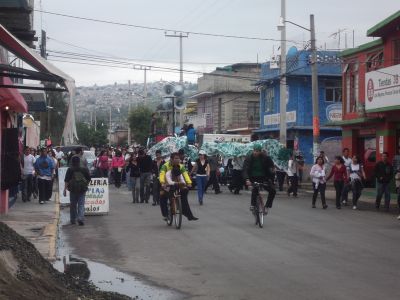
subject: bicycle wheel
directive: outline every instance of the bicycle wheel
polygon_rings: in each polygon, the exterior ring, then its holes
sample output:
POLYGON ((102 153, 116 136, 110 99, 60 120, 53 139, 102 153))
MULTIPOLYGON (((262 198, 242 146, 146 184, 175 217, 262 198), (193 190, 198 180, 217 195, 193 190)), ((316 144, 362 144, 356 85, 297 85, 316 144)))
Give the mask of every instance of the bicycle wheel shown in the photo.
POLYGON ((258 217, 258 224, 261 229, 263 227, 264 211, 263 203, 261 197, 258 197, 257 205, 258 217))
POLYGON ((173 219, 173 213, 171 203, 172 199, 168 199, 167 204, 167 225, 170 226, 172 225, 173 219))
POLYGON ((181 197, 176 197, 175 200, 175 212, 174 217, 175 225, 176 229, 180 229, 181 228, 182 220, 182 212, 181 197))

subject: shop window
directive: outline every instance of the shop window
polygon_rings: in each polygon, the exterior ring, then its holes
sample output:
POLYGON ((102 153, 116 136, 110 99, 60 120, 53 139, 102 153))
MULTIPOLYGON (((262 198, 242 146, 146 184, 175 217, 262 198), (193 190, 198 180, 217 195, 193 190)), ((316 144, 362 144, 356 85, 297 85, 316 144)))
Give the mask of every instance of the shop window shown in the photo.
POLYGON ((328 102, 342 102, 342 93, 341 82, 339 81, 327 81, 325 84, 325 101, 328 102))
POLYGON ((257 123, 258 123, 257 120, 259 120, 259 110, 260 112, 259 106, 259 102, 256 102, 251 101, 247 102, 247 115, 248 127, 256 127, 257 123))
POLYGON ((400 39, 393 41, 393 64, 400 64, 400 39))
POLYGON ((273 112, 274 100, 274 88, 267 88, 265 91, 265 112, 268 113, 273 112))

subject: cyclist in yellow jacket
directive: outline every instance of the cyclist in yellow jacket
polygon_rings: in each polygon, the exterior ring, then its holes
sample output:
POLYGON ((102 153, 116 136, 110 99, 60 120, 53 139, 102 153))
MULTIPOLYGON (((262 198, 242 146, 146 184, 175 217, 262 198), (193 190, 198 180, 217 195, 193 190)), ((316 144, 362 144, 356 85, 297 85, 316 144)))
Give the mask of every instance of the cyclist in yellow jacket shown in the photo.
MULTIPOLYGON (((179 166, 182 174, 188 187, 191 187, 192 183, 187 171, 181 163, 180 165, 180 159, 179 154, 175 152, 170 155, 170 161, 166 162, 160 169, 159 180, 162 187, 165 188, 167 187, 166 173, 171 170, 172 170, 174 166, 179 166)), ((188 189, 182 189, 181 192, 182 210, 182 214, 190 221, 194 220, 198 220, 198 218, 194 217, 191 211, 188 201, 188 189)), ((160 203, 161 211, 164 221, 166 218, 168 213, 167 209, 168 193, 162 191, 160 195, 160 203)))

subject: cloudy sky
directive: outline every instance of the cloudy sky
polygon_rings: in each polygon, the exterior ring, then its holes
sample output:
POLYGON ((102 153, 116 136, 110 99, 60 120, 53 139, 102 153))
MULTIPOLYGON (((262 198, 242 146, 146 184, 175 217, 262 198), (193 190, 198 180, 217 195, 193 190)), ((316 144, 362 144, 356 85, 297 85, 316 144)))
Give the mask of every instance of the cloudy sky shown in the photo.
MULTIPOLYGON (((43 28, 49 37, 47 47, 49 55, 48 59, 75 79, 78 86, 96 84, 101 85, 117 82, 122 83, 130 80, 134 82, 143 82, 143 71, 132 69, 130 62, 154 67, 148 72, 148 80, 179 80, 179 42, 177 38, 166 38, 163 31, 151 30, 87 21, 35 11, 35 28, 39 33, 43 28), (172 69, 162 71, 154 69, 161 67, 172 69)), ((70 0, 66 1, 54 0, 35 0, 35 9, 66 15, 137 25, 177 30, 254 37, 269 38, 279 40, 280 34, 277 29, 280 13, 280 0, 149 0, 145 1, 131 0, 98 0, 94 1, 70 0)), ((309 15, 314 13, 317 33, 317 45, 323 48, 334 49, 339 47, 338 35, 332 35, 341 30, 341 40, 340 47, 344 48, 347 34, 347 46, 352 47, 352 36, 354 31, 356 46, 369 40, 365 36, 365 31, 400 8, 397 0, 381 0, 378 7, 376 1, 368 0, 338 0, 334 1, 298 0, 287 0, 287 19, 309 28, 309 15)), ((208 72, 219 66, 242 62, 265 62, 280 45, 279 41, 250 40, 214 37, 190 34, 184 41, 184 58, 185 80, 195 82, 202 72, 208 72)), ((295 42, 300 49, 303 42, 309 40, 308 32, 288 24, 287 31, 287 39, 295 42)), ((288 48, 295 44, 288 41, 288 48)))

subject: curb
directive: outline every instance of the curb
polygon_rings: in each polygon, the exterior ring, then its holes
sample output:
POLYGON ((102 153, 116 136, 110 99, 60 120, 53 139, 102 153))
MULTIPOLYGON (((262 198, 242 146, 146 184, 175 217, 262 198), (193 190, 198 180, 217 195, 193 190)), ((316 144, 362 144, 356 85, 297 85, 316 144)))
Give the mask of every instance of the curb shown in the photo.
POLYGON ((49 245, 48 249, 49 249, 47 258, 46 259, 52 262, 56 261, 56 244, 58 233, 58 226, 60 218, 60 206, 59 193, 55 191, 55 215, 53 219, 53 222, 47 225, 44 229, 43 235, 49 237, 49 245))

